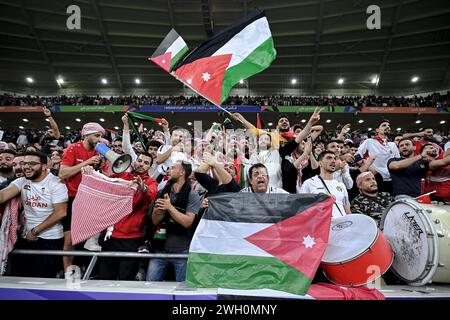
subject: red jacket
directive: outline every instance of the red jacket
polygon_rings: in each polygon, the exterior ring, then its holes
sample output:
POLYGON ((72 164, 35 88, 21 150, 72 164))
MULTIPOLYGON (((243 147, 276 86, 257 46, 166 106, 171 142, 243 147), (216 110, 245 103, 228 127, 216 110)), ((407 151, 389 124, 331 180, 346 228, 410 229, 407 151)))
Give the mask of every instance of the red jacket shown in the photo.
MULTIPOLYGON (((149 177, 147 173, 140 175, 145 184, 149 187, 148 191, 145 194, 138 190, 133 199, 133 209, 132 213, 128 215, 114 225, 114 229, 112 235, 115 238, 136 238, 143 237, 143 229, 145 222, 145 218, 150 205, 155 200, 157 193, 158 185, 156 181, 149 177)), ((138 175, 128 172, 123 173, 114 175, 111 177, 132 181, 138 175)))

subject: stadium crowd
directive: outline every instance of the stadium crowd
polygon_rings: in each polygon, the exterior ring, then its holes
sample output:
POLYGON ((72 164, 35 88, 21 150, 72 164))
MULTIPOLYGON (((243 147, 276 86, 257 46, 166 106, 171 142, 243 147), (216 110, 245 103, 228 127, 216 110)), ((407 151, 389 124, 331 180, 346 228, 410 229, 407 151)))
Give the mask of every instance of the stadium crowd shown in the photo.
MULTIPOLYGON (((314 96, 260 96, 256 97, 248 96, 230 96, 225 104, 232 105, 282 106, 351 106, 356 108, 360 108, 374 106, 380 107, 384 106, 395 107, 428 107, 439 108, 445 111, 450 105, 450 91, 445 94, 435 93, 423 97, 419 96, 410 97, 378 96, 371 95, 365 96, 324 96, 320 97, 314 96)), ((210 105, 210 102, 199 96, 175 96, 171 97, 155 96, 119 96, 115 97, 87 96, 64 96, 50 97, 28 96, 16 96, 8 94, 4 94, 0 96, 0 106, 38 106, 71 105, 171 105, 210 105)))
MULTIPOLYGON (((38 250, 68 250, 79 249, 111 251, 172 253, 188 253, 190 241, 201 216, 208 207, 208 197, 223 192, 283 193, 324 193, 334 196, 333 217, 354 213, 368 214, 379 224, 383 211, 396 199, 414 199, 428 192, 435 201, 450 202, 450 157, 448 132, 437 132, 432 128, 423 128, 419 131, 394 135, 389 120, 381 120, 374 132, 352 132, 350 124, 337 131, 324 132, 320 117, 321 107, 316 109, 304 125, 292 124, 287 115, 279 114, 276 130, 270 131, 256 127, 237 112, 222 124, 209 124, 206 132, 195 134, 179 127, 173 127, 163 118, 157 130, 130 130, 128 114, 122 116, 123 131, 119 132, 105 130, 100 124, 92 122, 84 124, 81 132, 71 131, 62 134, 49 109, 43 106, 43 116, 49 119, 50 128, 31 130, 5 130, 0 146, 0 210, 2 214, 1 251, 8 249, 4 237, 16 239, 15 248, 38 250), (111 183, 106 176, 128 181, 127 188, 133 188, 132 212, 113 225, 86 241, 74 247, 72 239, 72 210, 79 202, 88 199, 84 190, 80 185, 83 176, 94 177, 111 183), (106 144, 117 154, 129 154, 134 162, 125 172, 114 173, 111 163, 98 153, 96 147, 99 142, 106 144), (13 234, 4 233, 6 223, 13 234)), ((100 258, 97 273, 99 279, 162 281, 169 265, 173 266, 175 280, 184 281, 186 271, 186 259, 163 259, 151 258, 150 262, 124 258, 100 258)), ((2 274, 22 276, 55 277, 62 268, 66 278, 71 278, 72 257, 11 255, 7 261, 2 260, 2 274)), ((7 104, 71 104, 95 102, 95 98, 80 98, 59 97, 51 99, 37 98, 14 98, 7 104)), ((103 212, 108 200, 119 201, 119 195, 108 189, 109 195, 100 203, 89 203, 93 214, 103 212)), ((127 104, 136 97, 123 97, 97 101, 101 103, 127 104)), ((415 99, 396 99, 399 105, 408 104, 415 99)), ((384 101, 374 97, 365 102, 377 104, 384 101)), ((106 210, 114 211, 113 201, 106 210)), ((284 100, 297 105, 302 101, 284 100)), ((437 97, 430 97, 425 101, 432 101, 437 97)), ((308 105, 318 101, 309 100, 308 105)))

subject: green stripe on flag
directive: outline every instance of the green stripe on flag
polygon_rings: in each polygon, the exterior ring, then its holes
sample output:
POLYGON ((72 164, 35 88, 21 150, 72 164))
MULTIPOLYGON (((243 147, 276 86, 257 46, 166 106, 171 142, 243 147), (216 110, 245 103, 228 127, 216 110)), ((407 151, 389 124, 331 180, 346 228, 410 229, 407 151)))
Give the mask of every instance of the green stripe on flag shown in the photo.
POLYGON ((189 50, 187 46, 185 46, 172 58, 171 59, 171 64, 170 69, 172 70, 173 68, 176 64, 188 51, 189 50))
POLYGON ((240 63, 228 69, 225 74, 222 86, 221 102, 223 102, 228 96, 232 88, 241 80, 249 77, 266 69, 276 57, 276 51, 274 47, 273 39, 271 36, 259 46, 240 63))
POLYGON ((233 255, 223 255, 203 253, 190 253, 187 267, 186 284, 187 287, 219 288, 226 288, 248 290, 257 288, 261 289, 265 288, 283 291, 299 295, 306 295, 312 280, 304 274, 296 269, 276 258, 233 255))

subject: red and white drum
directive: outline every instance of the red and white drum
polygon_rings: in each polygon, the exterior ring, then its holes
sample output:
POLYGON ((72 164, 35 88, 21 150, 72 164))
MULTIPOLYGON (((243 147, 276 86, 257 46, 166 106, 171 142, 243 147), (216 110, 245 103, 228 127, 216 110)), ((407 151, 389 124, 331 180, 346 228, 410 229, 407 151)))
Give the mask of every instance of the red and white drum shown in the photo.
POLYGON ((328 245, 321 263, 325 276, 333 283, 344 286, 361 286, 369 283, 377 279, 389 269, 393 260, 393 253, 390 246, 377 226, 376 222, 371 218, 365 215, 359 214, 351 214, 345 216, 332 219, 328 245))
POLYGON ((386 237, 389 241, 395 254, 392 270, 400 279, 409 284, 418 286, 433 282, 450 283, 450 205, 444 205, 422 204, 414 200, 397 200, 388 207, 382 217, 380 225, 386 237))

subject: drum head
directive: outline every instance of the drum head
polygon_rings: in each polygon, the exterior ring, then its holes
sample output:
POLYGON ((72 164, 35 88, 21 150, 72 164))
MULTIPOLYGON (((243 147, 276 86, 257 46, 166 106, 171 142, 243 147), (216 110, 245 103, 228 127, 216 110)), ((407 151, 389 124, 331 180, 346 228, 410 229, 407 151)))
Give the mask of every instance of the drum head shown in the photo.
POLYGON ((323 263, 343 263, 354 259, 362 254, 370 248, 377 238, 378 230, 376 223, 373 219, 365 215, 359 214, 352 214, 335 218, 332 219, 328 245, 322 260, 323 263))
POLYGON ((426 277, 425 272, 430 262, 429 257, 431 248, 427 236, 426 219, 420 209, 419 205, 408 201, 402 200, 391 205, 385 213, 381 222, 384 235, 390 243, 394 253, 394 260, 392 267, 395 273, 401 278, 407 282, 419 281, 426 277))

